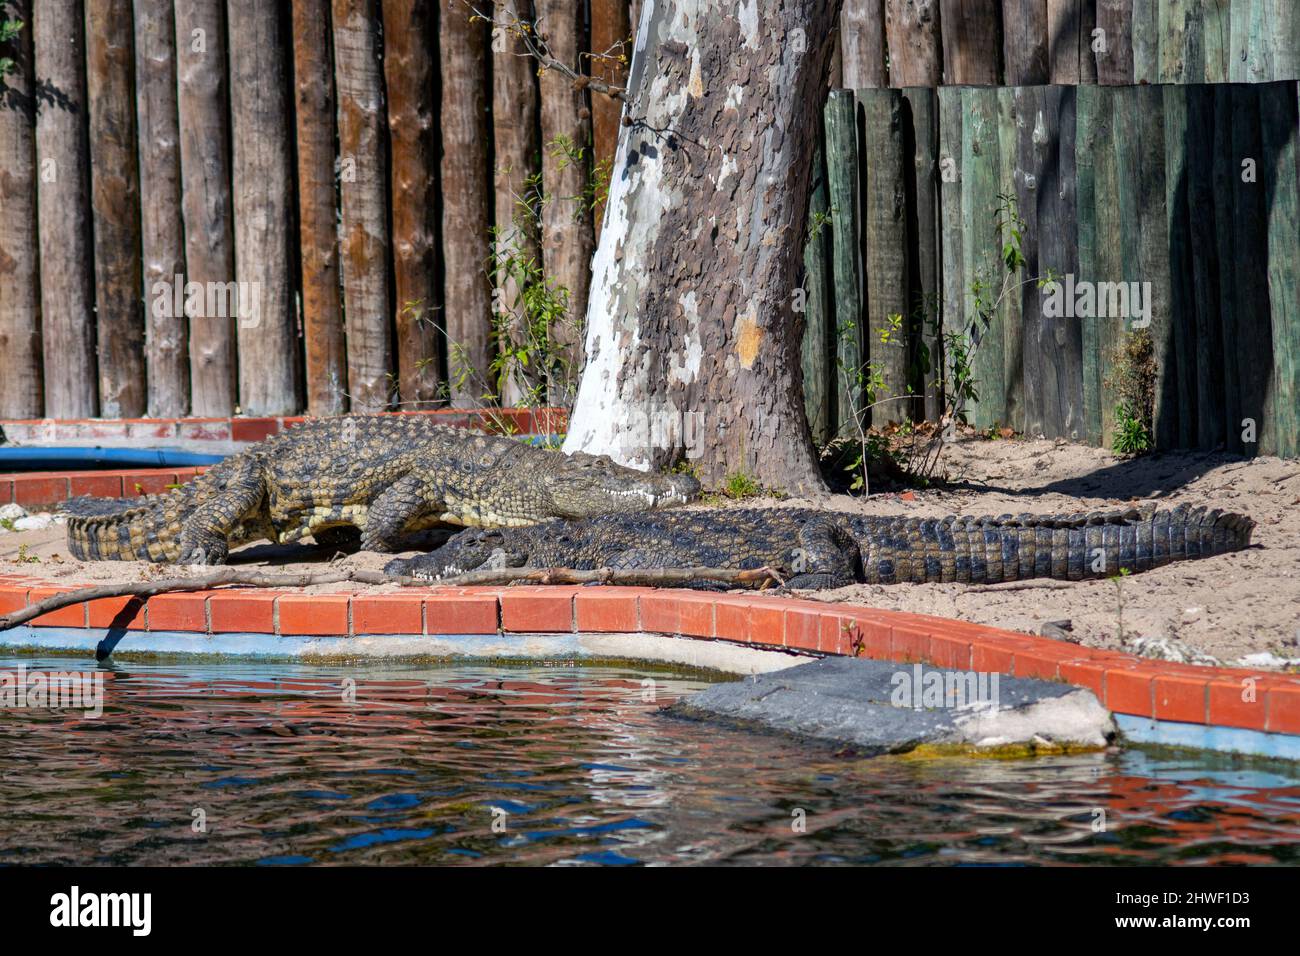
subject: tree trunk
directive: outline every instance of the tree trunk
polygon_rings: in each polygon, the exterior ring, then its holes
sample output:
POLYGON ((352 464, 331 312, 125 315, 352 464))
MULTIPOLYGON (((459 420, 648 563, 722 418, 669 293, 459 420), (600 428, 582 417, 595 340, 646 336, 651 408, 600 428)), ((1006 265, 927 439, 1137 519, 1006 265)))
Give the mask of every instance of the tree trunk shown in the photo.
POLYGON ((163 306, 172 301, 170 291, 177 278, 185 273, 183 225, 182 221, 174 18, 171 0, 135 0, 136 103, 140 145, 141 245, 145 302, 146 350, 149 416, 167 418, 183 417, 189 410, 189 383, 188 338, 185 317, 163 306))
POLYGON ((24 20, 25 26, 14 40, 0 44, 0 57, 13 60, 13 69, 0 85, 0 355, 4 355, 4 374, 0 375, 0 418, 38 418, 42 411, 39 266, 37 256, 35 118, 31 17, 28 3, 1 0, 0 19, 24 20))
MULTIPOLYGON (((540 248, 535 217, 536 201, 528 182, 539 166, 537 66, 509 27, 518 20, 531 21, 533 16, 532 0, 496 0, 493 39, 493 123, 495 178, 495 236, 498 264, 503 256, 514 256, 523 261, 540 261, 540 248)), ((500 323, 500 349, 505 352, 523 344, 525 338, 514 318, 522 312, 519 284, 502 268, 494 294, 494 310, 500 323)), ((501 403, 510 407, 524 403, 538 370, 532 361, 527 367, 509 362, 505 380, 500 384, 501 403)))
POLYGON ((484 393, 494 389, 490 379, 491 295, 485 271, 489 252, 492 205, 488 167, 489 145, 488 116, 488 24, 473 19, 473 9, 462 0, 442 0, 439 25, 441 65, 441 120, 443 151, 441 163, 445 286, 443 300, 451 401, 460 408, 482 405, 484 393))
POLYGON ((42 0, 32 19, 35 75, 43 91, 36 124, 38 230, 40 239, 42 338, 46 416, 58 418, 86 418, 96 415, 96 366, 94 348, 94 300, 90 221, 91 214, 86 115, 84 26, 81 0, 42 0))
POLYGON ((241 412, 248 415, 285 415, 297 412, 298 349, 292 269, 293 185, 289 139, 292 134, 288 100, 284 26, 278 6, 258 0, 228 0, 229 21, 238 25, 230 37, 231 100, 235 226, 236 277, 241 289, 237 328, 241 412))
MULTIPOLYGON (((188 282, 204 290, 216 283, 224 285, 234 280, 234 253, 231 218, 229 148, 226 93, 227 63, 223 3, 219 0, 194 0, 176 5, 177 80, 183 211, 188 282)), ((192 415, 204 417, 224 417, 234 413, 236 368, 234 318, 207 315, 202 310, 189 316, 192 415)))
POLYGON ((438 110, 434 101, 435 41, 433 0, 383 0, 386 72, 391 149, 391 199, 396 307, 396 349, 401 403, 406 408, 430 408, 438 400, 439 380, 436 308, 441 304, 437 284, 439 247, 436 223, 437 191, 435 125, 438 110))
POLYGON ((145 327, 142 310, 140 243, 140 210, 133 66, 133 32, 130 0, 87 0, 85 7, 93 223, 95 262, 100 415, 110 418, 137 418, 145 413, 147 400, 144 360, 145 327))
MULTIPOLYGON (((581 318, 586 313, 594 239, 586 193, 591 152, 591 123, 585 90, 575 88, 573 81, 557 70, 545 70, 540 77, 543 190, 546 197, 542 212, 542 248, 546 277, 569 292, 569 306, 566 319, 553 327, 553 350, 564 371, 560 376, 575 380, 583 364, 581 318)), ((580 51, 584 51, 583 4, 575 0, 536 0, 539 33, 544 36, 553 58, 581 73, 580 51)), ((567 403, 568 396, 552 396, 552 404, 567 403)))
POLYGON ((340 299, 336 184, 335 179, 335 104, 332 57, 329 40, 331 25, 329 0, 293 0, 294 73, 296 90, 297 158, 303 325, 306 357, 306 396, 308 413, 314 416, 336 415, 346 411, 347 375, 343 318, 340 299))
POLYGON ((390 303, 388 284, 388 243, 383 83, 380 59, 378 0, 333 0, 333 22, 336 72, 342 221, 341 255, 347 340, 348 378, 352 410, 374 412, 387 409, 394 384, 388 377, 391 366, 390 303))
POLYGON ((565 448, 607 453, 623 463, 661 468, 683 457, 694 458, 702 481, 714 485, 740 471, 767 486, 801 493, 823 491, 803 408, 800 351, 804 323, 793 309, 805 230, 811 163, 832 37, 840 6, 838 0, 790 0, 735 7, 696 0, 646 0, 629 84, 633 122, 620 141, 602 241, 595 260, 586 345, 588 360, 565 448))

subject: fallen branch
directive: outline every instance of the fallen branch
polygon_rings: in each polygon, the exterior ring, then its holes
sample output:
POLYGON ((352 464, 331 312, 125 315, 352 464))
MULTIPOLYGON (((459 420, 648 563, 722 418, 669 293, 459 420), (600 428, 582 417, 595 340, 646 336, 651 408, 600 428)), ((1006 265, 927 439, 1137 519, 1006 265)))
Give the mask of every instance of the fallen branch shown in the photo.
POLYGON ((1060 589, 1073 587, 1077 582, 1043 578, 1024 581, 1002 582, 997 584, 972 586, 964 590, 962 594, 987 593, 993 593, 1037 588, 1060 589))
POLYGON ((516 568, 482 570, 434 581, 407 576, 391 578, 382 572, 357 569, 279 573, 227 566, 186 577, 159 578, 151 581, 93 586, 51 596, 0 618, 0 632, 23 624, 44 614, 77 604, 106 598, 131 597, 143 599, 163 593, 204 590, 230 586, 253 588, 297 588, 336 583, 355 583, 372 585, 395 584, 403 586, 533 584, 605 584, 639 586, 672 586, 701 582, 716 582, 720 584, 765 586, 771 582, 784 583, 776 569, 733 570, 712 568, 624 570, 607 568, 591 570, 516 568))

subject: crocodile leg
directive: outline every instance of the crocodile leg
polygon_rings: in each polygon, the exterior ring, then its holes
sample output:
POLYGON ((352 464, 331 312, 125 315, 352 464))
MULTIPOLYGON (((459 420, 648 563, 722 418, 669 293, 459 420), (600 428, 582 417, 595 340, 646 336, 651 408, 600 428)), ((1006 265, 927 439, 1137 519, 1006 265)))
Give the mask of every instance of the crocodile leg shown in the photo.
POLYGON ((833 518, 823 516, 809 521, 802 526, 797 535, 798 549, 792 570, 796 572, 786 581, 786 586, 792 588, 817 589, 842 587, 854 583, 857 546, 850 534, 833 518))
POLYGON ((362 551, 389 552, 394 550, 396 540, 413 520, 436 508, 442 496, 430 488, 427 478, 412 474, 400 479, 380 494, 368 509, 365 526, 360 539, 360 547, 362 551))
POLYGON ((230 535, 247 519, 252 518, 261 506, 267 490, 258 459, 247 459, 219 487, 220 493, 198 507, 182 521, 178 562, 191 564, 214 565, 223 563, 228 555, 230 535))

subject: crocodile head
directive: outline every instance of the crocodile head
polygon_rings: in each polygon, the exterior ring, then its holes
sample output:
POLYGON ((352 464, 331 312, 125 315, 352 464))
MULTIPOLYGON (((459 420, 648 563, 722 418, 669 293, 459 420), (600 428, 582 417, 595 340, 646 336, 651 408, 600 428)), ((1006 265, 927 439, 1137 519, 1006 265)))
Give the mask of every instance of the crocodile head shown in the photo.
POLYGON ((556 518, 577 519, 610 514, 639 512, 686 503, 700 493, 700 485, 697 479, 687 474, 661 474, 645 472, 619 465, 607 456, 579 452, 569 455, 555 455, 554 465, 539 476, 556 518))
POLYGON ((383 570, 391 577, 407 576, 428 580, 435 580, 467 573, 475 570, 524 566, 528 555, 521 547, 523 543, 520 530, 481 529, 473 528, 458 533, 436 550, 410 558, 390 561, 383 570))

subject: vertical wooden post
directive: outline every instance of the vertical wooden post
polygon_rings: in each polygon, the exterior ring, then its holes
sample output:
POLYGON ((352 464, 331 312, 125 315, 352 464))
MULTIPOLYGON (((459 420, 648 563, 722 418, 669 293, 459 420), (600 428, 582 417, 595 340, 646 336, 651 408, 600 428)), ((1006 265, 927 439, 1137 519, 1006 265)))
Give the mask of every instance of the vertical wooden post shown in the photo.
POLYGON ((49 96, 37 113, 38 228, 40 239, 42 338, 46 416, 60 418, 84 418, 96 415, 96 378, 93 269, 90 228, 91 210, 87 135, 84 26, 81 0, 43 0, 32 16, 35 74, 49 96))
POLYGON ((1189 205, 1191 193, 1189 174, 1191 158, 1188 140, 1188 85, 1162 85, 1164 121, 1166 212, 1170 277, 1170 306, 1173 344, 1176 361, 1176 388, 1177 408, 1176 437, 1178 448, 1196 447, 1198 413, 1195 306, 1190 221, 1193 214, 1189 205))
POLYGON ((910 311, 908 297, 909 282, 906 201, 901 93, 895 89, 865 90, 856 91, 862 135, 859 150, 862 179, 861 226, 860 233, 866 312, 865 333, 867 355, 881 376, 885 389, 875 400, 898 399, 872 409, 872 423, 900 422, 912 416, 914 400, 900 398, 910 394, 907 319, 910 311), (898 331, 891 330, 894 315, 904 320, 898 331))
POLYGON ((384 63, 388 97, 388 114, 391 148, 391 200, 394 283, 396 302, 396 352, 401 400, 406 408, 430 408, 439 398, 437 307, 441 304, 438 283, 439 248, 436 227, 437 184, 435 126, 438 108, 434 100, 434 78, 436 67, 436 17, 432 0, 383 0, 385 51, 384 63))
POLYGON ((147 400, 144 360, 145 329, 142 308, 140 245, 140 214, 133 67, 132 13, 130 0, 86 0, 87 69, 96 296, 100 414, 108 418, 139 417, 145 413, 147 400))
POLYGON ((1231 7, 1233 0, 1201 0, 1201 8, 1204 64, 1201 79, 1207 83, 1222 83, 1228 81, 1231 46, 1231 7))
POLYGON ((857 130, 854 94, 848 90, 832 90, 824 111, 827 176, 831 221, 831 263, 834 289, 836 360, 832 373, 836 386, 836 420, 841 437, 855 434, 854 423, 862 410, 863 398, 857 375, 865 360, 864 336, 865 314, 862 299, 858 233, 860 176, 857 149, 857 130))
MULTIPOLYGON (((532 0, 497 0, 492 43, 495 226, 494 239, 498 260, 504 255, 531 262, 540 262, 540 243, 535 217, 537 213, 536 192, 528 180, 540 171, 537 66, 509 26, 519 20, 531 22, 533 14, 532 0)), ((502 268, 494 294, 494 309, 499 325, 500 349, 505 352, 524 343, 524 335, 513 318, 522 310, 519 284, 502 268)), ((501 404, 511 406, 523 403, 532 384, 533 365, 524 370, 512 362, 500 386, 501 404)))
MULTIPOLYGON (((194 0, 175 6, 179 129, 187 278, 205 303, 208 289, 223 288, 235 278, 230 198, 229 135, 226 97, 228 64, 226 55, 224 4, 219 0, 194 0)), ((191 412, 198 417, 229 416, 234 412, 236 363, 234 319, 206 314, 206 306, 190 307, 187 299, 190 350, 191 412)))
POLYGON ((1267 279, 1270 295, 1273 367, 1272 371, 1274 454, 1291 457, 1300 456, 1300 277, 1296 276, 1300 257, 1300 147, 1297 143, 1297 83, 1277 82, 1259 86, 1263 154, 1269 169, 1263 173, 1267 222, 1267 279))
POLYGON ((1096 26, 1102 30, 1106 51, 1094 53, 1095 57, 1098 83, 1105 85, 1124 85, 1134 82, 1134 52, 1132 44, 1132 20, 1134 0, 1096 0, 1096 26))
MULTIPOLYGON (((1106 239, 1098 234, 1096 208, 1097 184, 1097 154, 1110 146, 1099 125, 1105 91, 1096 86, 1082 86, 1078 92, 1076 112, 1076 167, 1077 187, 1079 280, 1095 282, 1101 278, 1098 269, 1098 244, 1106 239)), ((1086 315, 1080 318, 1082 369, 1082 431, 1084 440, 1093 445, 1101 445, 1101 380, 1104 365, 1095 316, 1086 315)), ((1109 113, 1107 100, 1104 109, 1109 113)))
POLYGON ((148 415, 172 419, 189 413, 189 364, 186 316, 174 308, 173 286, 184 281, 185 267, 178 123, 174 17, 171 0, 135 0, 136 105, 140 145, 141 247, 145 308, 148 415))
POLYGON ((1051 84, 1078 85, 1081 81, 1081 21, 1083 0, 1048 0, 1047 11, 1047 22, 1049 75, 1051 84))
POLYGON ((883 0, 844 0, 841 10, 840 33, 842 85, 848 88, 874 88, 887 86, 885 47, 885 29, 883 0))
MULTIPOLYGON (((967 326, 963 239, 963 209, 964 171, 962 167, 964 89, 954 86, 945 86, 937 89, 939 175, 938 198, 940 214, 941 294, 942 331, 945 336, 964 333, 967 326)), ((947 382, 951 356, 944 353, 938 370, 942 381, 947 382)), ((942 400, 945 408, 949 397, 945 393, 942 400)))
POLYGON ((943 0, 940 7, 940 22, 944 63, 944 84, 996 85, 1001 74, 1000 65, 1001 49, 999 19, 997 5, 987 0, 943 0))
POLYGON ((885 0, 885 29, 889 63, 889 82, 891 87, 918 86, 931 87, 939 85, 942 79, 943 65, 940 47, 940 0, 885 0))
POLYGON ((1187 223, 1190 232, 1189 255, 1192 273, 1190 294, 1192 315, 1182 321, 1194 323, 1196 407, 1196 444, 1203 449, 1210 450, 1223 443, 1227 425, 1224 419, 1224 354, 1219 316, 1219 288, 1216 241, 1217 228, 1213 178, 1214 108, 1214 87, 1209 85, 1187 86, 1187 120, 1185 136, 1181 144, 1167 143, 1167 150, 1179 146, 1187 155, 1187 223))
POLYGON ((25 25, 12 41, 0 44, 0 57, 12 60, 13 68, 0 83, 0 210, 0 355, 4 355, 4 372, 0 377, 0 418, 37 418, 42 410, 39 265, 37 255, 36 162, 35 139, 36 108, 32 46, 32 27, 28 3, 4 0, 0 4, 0 20, 20 20, 25 25))
POLYGON ((934 89, 913 87, 902 91, 905 110, 902 126, 905 146, 912 161, 904 166, 907 192, 909 278, 908 316, 912 336, 929 353, 929 372, 918 367, 913 384, 922 394, 916 410, 925 420, 938 421, 942 411, 942 337, 939 329, 940 305, 940 266, 938 190, 939 149, 938 130, 938 99, 934 89))
POLYGON ((1133 82, 1139 84, 1150 84, 1158 82, 1159 69, 1158 12, 1160 0, 1132 0, 1130 19, 1130 35, 1133 58, 1133 82))
POLYGON ((1239 162, 1240 145, 1234 142, 1233 117, 1233 88, 1225 83, 1214 85, 1212 168, 1216 256, 1218 273, 1220 341, 1222 345, 1220 360, 1223 371, 1223 415, 1226 430, 1223 436, 1227 451, 1243 452, 1242 432, 1243 409, 1241 399, 1241 378, 1252 374, 1248 364, 1238 359, 1241 343, 1238 328, 1237 301, 1238 270, 1230 266, 1238 252, 1233 235, 1234 199, 1241 170, 1239 162))
MULTIPOLYGON (((1025 371, 1026 338, 1024 289, 1020 288, 1004 296, 991 333, 1001 342, 1003 383, 1001 424, 1020 432, 1026 431, 1026 376, 1025 371)), ((997 194, 1014 197, 1018 195, 1022 173, 1018 164, 1020 118, 1017 107, 1020 90, 1014 87, 1000 87, 996 92, 998 133, 997 194)), ((1001 232, 995 231, 996 248, 1000 250, 1012 241, 1010 218, 1004 215, 1001 232)), ((994 267, 999 289, 1005 272, 1001 263, 994 267)), ((1023 270, 1014 280, 1021 283, 1030 276, 1023 270)), ((1031 116, 1026 119, 1033 125, 1037 118, 1031 116)))
POLYGON ((490 379, 491 301, 485 269, 490 249, 492 201, 489 191, 488 73, 489 25, 472 19, 471 8, 459 0, 441 0, 439 31, 442 69, 441 127, 443 139, 442 173, 445 324, 451 401, 457 408, 482 404, 482 396, 495 390, 490 379))
MULTIPOLYGON (((542 249, 547 276, 569 291, 568 323, 553 331, 554 346, 561 362, 571 369, 575 380, 584 360, 582 330, 585 319, 594 241, 591 219, 586 203, 591 129, 585 91, 576 88, 572 81, 557 71, 547 69, 540 78, 543 189, 547 199, 542 212, 542 249)), ((577 0, 535 0, 539 31, 544 34, 553 57, 577 69, 580 52, 584 49, 583 4, 577 0)))
POLYGON ((305 342, 307 411, 314 416, 338 415, 347 409, 347 368, 343 319, 340 300, 335 152, 335 101, 331 44, 331 17, 329 0, 293 0, 294 73, 296 88, 297 160, 303 328, 305 342))
POLYGON ((239 354, 239 393, 242 413, 252 415, 285 415, 298 411, 298 342, 292 269, 293 195, 290 148, 291 122, 288 99, 288 39, 278 6, 257 0, 228 0, 229 19, 239 27, 230 33, 230 51, 236 274, 240 289, 237 331, 239 354))
POLYGON ((375 412, 387 409, 393 389, 391 374, 390 298, 388 284, 388 235, 383 88, 380 60, 378 0, 332 0, 337 97, 342 225, 340 242, 347 341, 348 382, 352 410, 375 412))
POLYGON ((1003 0, 1003 45, 1005 68, 1005 85, 1012 86, 1043 84, 1050 81, 1049 58, 1047 0, 1003 0))
MULTIPOLYGON (((592 76, 604 82, 623 87, 626 82, 628 61, 631 55, 628 0, 590 0, 592 76)), ((606 95, 593 93, 591 98, 593 152, 593 175, 597 171, 607 179, 611 171, 617 145, 622 108, 621 102, 606 95)), ((603 217, 603 206, 599 205, 593 211, 594 228, 599 232, 603 217)))
POLYGON ((827 182, 823 147, 819 142, 814 154, 810 191, 809 228, 804 249, 805 274, 803 312, 805 322, 802 349, 802 364, 805 410, 815 446, 822 447, 832 438, 835 385, 835 372, 831 358, 835 353, 834 305, 831 294, 830 230, 827 182))

